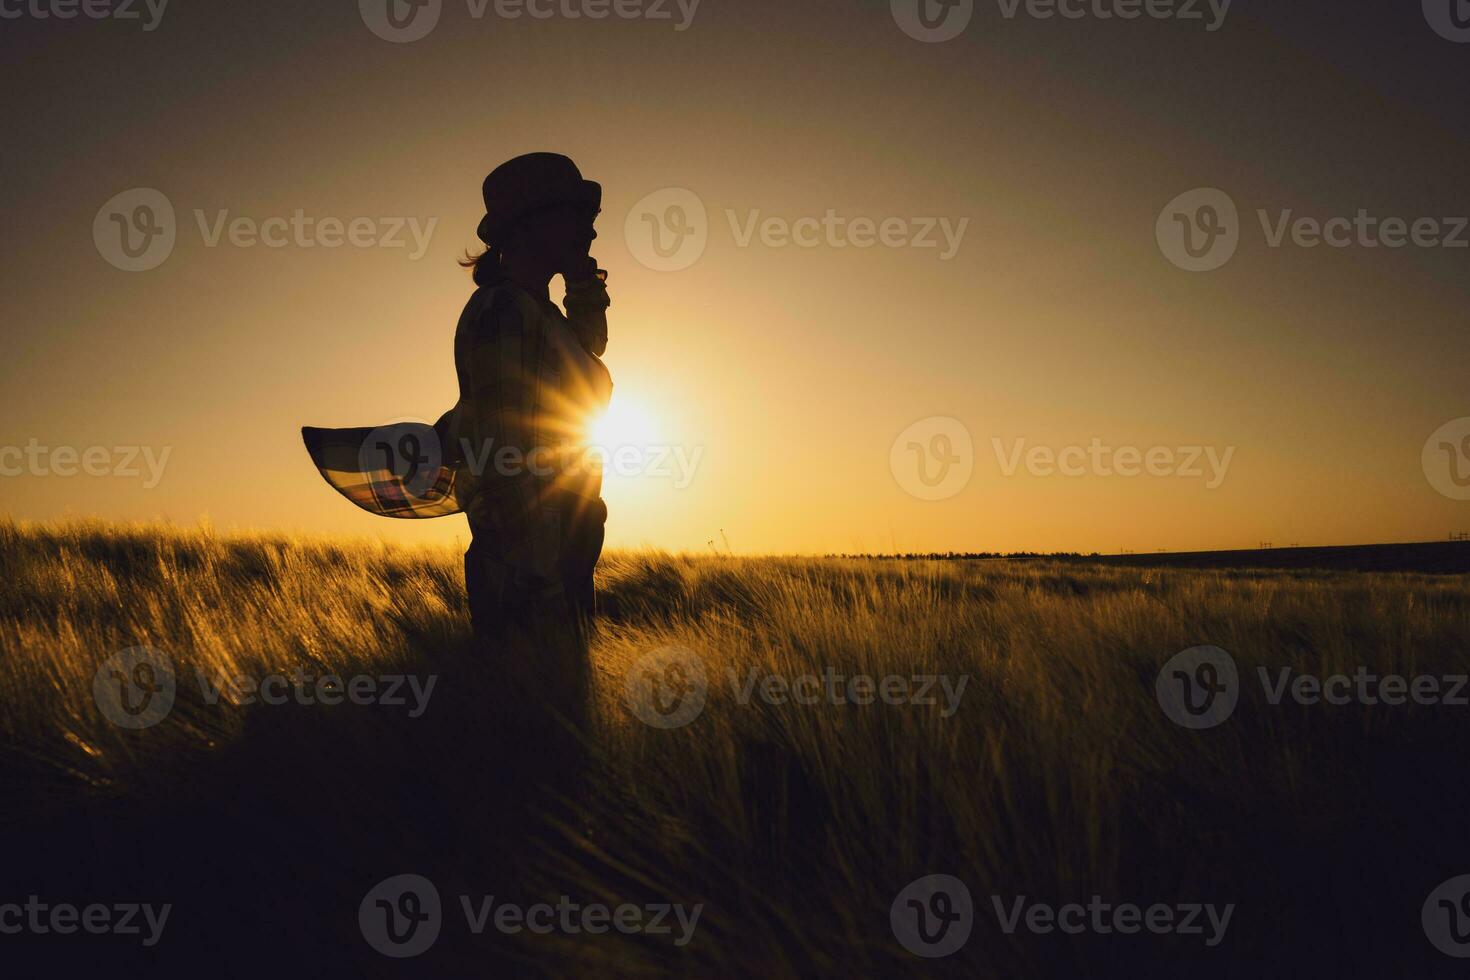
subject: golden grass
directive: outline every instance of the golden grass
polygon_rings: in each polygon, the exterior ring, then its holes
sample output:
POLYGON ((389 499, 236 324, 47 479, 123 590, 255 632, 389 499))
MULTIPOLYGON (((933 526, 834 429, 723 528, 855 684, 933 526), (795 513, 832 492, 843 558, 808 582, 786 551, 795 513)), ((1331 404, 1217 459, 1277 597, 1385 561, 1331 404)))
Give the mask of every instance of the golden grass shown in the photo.
MULTIPOLYGON (((1173 727, 1153 700, 1154 675, 1172 654, 1202 643, 1232 652, 1250 688, 1258 665, 1326 675, 1366 665, 1381 673, 1465 673, 1470 642, 1470 598, 1464 578, 1393 574, 1160 571, 1047 561, 940 562, 740 558, 616 552, 605 556, 597 584, 615 614, 599 623, 592 645, 598 700, 593 787, 528 847, 518 886, 616 901, 630 890, 708 906, 695 941, 683 949, 622 937, 533 937, 501 954, 546 972, 792 976, 952 969, 986 977, 1085 971, 1100 938, 1007 936, 996 927, 986 896, 1027 894, 1058 902, 1099 893, 1122 900, 1240 902, 1236 949, 1261 953, 1310 912, 1269 897, 1292 887, 1292 869, 1251 870, 1250 855, 1350 833, 1349 814, 1373 805, 1374 752, 1438 744, 1461 723, 1446 706, 1269 707, 1256 684, 1228 723, 1205 733, 1173 727), (740 704, 730 674, 819 672, 828 667, 847 673, 967 676, 960 710, 946 719, 937 706, 740 704), (907 881, 936 872, 966 879, 980 909, 975 935, 961 955, 935 965, 906 955, 887 930, 887 904, 907 881), (622 699, 626 672, 641 654, 670 643, 696 650, 710 674, 707 706, 691 725, 666 732, 638 723, 622 699)), ((475 891, 474 869, 498 866, 473 840, 480 765, 513 747, 486 744, 481 695, 494 688, 494 666, 472 662, 459 554, 273 535, 220 535, 207 530, 83 523, 33 526, 0 523, 0 695, 13 784, 4 790, 38 815, 107 799, 121 811, 210 775, 272 764, 284 745, 362 757, 346 767, 411 765, 445 797, 383 803, 369 789, 324 770, 316 783, 285 783, 360 812, 428 813, 455 826, 457 850, 440 854, 427 842, 362 845, 367 883, 412 866, 475 891), (138 644, 163 649, 183 668, 226 674, 436 672, 442 689, 421 724, 321 709, 307 719, 256 705, 203 705, 187 697, 169 720, 143 733, 113 727, 91 703, 92 674, 107 655, 138 644)), ((1197 945, 1172 936, 1125 952, 1144 963, 1189 962, 1197 945)), ((323 874, 318 897, 336 895, 351 914, 362 888, 323 874)))

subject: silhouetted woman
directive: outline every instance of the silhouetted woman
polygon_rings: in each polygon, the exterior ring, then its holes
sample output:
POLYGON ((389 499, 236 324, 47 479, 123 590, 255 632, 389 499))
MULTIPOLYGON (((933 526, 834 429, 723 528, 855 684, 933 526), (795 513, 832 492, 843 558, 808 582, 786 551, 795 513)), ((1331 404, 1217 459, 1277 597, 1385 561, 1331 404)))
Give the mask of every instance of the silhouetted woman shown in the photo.
POLYGON ((605 274, 589 255, 601 199, 601 185, 584 179, 572 160, 558 154, 536 153, 514 158, 494 170, 482 185, 486 212, 477 232, 487 249, 467 262, 477 287, 459 319, 454 348, 461 399, 449 419, 450 440, 463 457, 455 494, 469 521, 473 539, 464 560, 471 619, 478 643, 502 664, 531 701, 547 704, 580 725, 586 708, 588 670, 585 625, 594 612, 593 572, 603 544, 606 508, 601 498, 601 470, 586 450, 587 424, 609 401, 612 381, 600 358, 607 344, 605 274), (549 297, 549 283, 558 274, 566 280, 565 314, 549 297))

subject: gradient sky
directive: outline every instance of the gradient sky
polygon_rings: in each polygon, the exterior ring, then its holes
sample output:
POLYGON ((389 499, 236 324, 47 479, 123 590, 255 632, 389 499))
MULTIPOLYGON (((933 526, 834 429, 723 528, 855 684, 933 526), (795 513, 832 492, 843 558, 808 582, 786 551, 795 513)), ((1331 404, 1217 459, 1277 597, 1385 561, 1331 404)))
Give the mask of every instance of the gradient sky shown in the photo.
POLYGON ((703 0, 686 31, 668 19, 473 19, 464 0, 447 0, 438 27, 416 43, 390 44, 371 33, 354 2, 215 4, 173 0, 153 31, 136 21, 0 19, 7 84, 0 191, 10 239, 3 268, 6 345, 0 361, 0 445, 171 447, 162 479, 24 474, 0 477, 0 511, 28 520, 77 515, 366 535, 396 542, 468 540, 463 518, 392 522, 356 511, 321 482, 298 441, 300 425, 348 426, 436 416, 456 400, 452 330, 472 285, 455 261, 474 241, 481 179, 498 162, 531 149, 564 151, 606 189, 595 255, 610 272, 610 352, 616 404, 639 405, 656 419, 658 441, 703 451, 687 488, 660 477, 608 478, 609 545, 701 550, 723 530, 736 552, 1193 549, 1440 539, 1470 527, 1470 505, 1435 491, 1420 460, 1431 432, 1470 413, 1470 330, 1466 330, 1468 249, 1268 248, 1254 212, 1439 219, 1470 214, 1464 89, 1470 50, 1431 31, 1419 4, 1237 0, 1220 30, 1181 20, 1011 19, 983 0, 962 36, 924 44, 900 31, 886 1, 703 0), (847 218, 970 219, 957 255, 944 262, 936 249, 740 246, 726 216, 822 217, 830 209, 847 218), (1223 483, 1177 477, 1005 475, 993 448, 1027 444, 1236 448, 1223 483), (438 220, 422 258, 405 249, 206 246, 194 210, 215 215, 438 220), (1209 274, 1178 270, 1155 243, 1155 221, 1169 200, 1199 186, 1224 189, 1241 209, 1242 241, 1233 260, 1209 274), (161 190, 178 213, 178 244, 161 267, 132 274, 112 267, 93 244, 93 219, 112 196, 137 186, 161 190), (948 500, 917 500, 890 469, 890 447, 910 424, 934 415, 960 420, 974 439, 973 478, 948 500), (640 264, 623 229, 635 203, 666 186, 692 190, 708 209, 708 247, 691 268, 663 273, 640 264))

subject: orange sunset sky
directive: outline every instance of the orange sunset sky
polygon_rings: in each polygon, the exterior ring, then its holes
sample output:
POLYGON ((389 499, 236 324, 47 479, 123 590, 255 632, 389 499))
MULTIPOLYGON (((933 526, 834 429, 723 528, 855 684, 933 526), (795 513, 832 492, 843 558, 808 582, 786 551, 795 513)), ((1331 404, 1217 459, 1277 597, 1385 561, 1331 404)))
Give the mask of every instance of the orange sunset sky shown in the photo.
POLYGON ((1414 2, 1394 11, 1340 10, 1346 4, 1238 4, 1218 31, 1182 22, 1011 19, 981 3, 963 36, 938 44, 907 37, 884 2, 703 2, 688 23, 659 19, 475 18, 460 0, 421 41, 391 44, 370 31, 353 3, 170 7, 154 30, 111 22, 6 20, 5 183, 5 353, 0 362, 0 447, 146 447, 169 454, 159 477, 18 472, 0 476, 0 512, 28 520, 70 515, 373 536, 396 542, 469 540, 463 518, 392 522, 356 511, 320 481, 297 430, 436 417, 456 400, 451 338, 471 281, 455 262, 474 242, 481 179, 499 161, 532 149, 565 152, 606 189, 594 256, 610 273, 610 365, 623 435, 682 449, 692 475, 607 477, 608 546, 703 550, 724 531, 736 552, 1196 549, 1439 539, 1470 528, 1470 503, 1436 491, 1420 455, 1432 432, 1470 413, 1466 248, 1271 245, 1256 213, 1448 219, 1470 213, 1462 93, 1469 48, 1436 37, 1414 2), (1231 456, 1217 487, 1204 475, 1049 475, 1007 462, 1021 439, 1026 447, 1208 447, 1231 456), (1221 188, 1239 208, 1239 247, 1223 268, 1195 274, 1173 265, 1154 234, 1164 206, 1194 188, 1221 188), (398 248, 210 243, 218 219, 292 217, 402 219, 432 233, 398 248), (100 208, 130 188, 157 189, 176 211, 176 246, 156 269, 124 272, 101 256, 92 231, 100 208), (959 420, 974 441, 969 482, 941 501, 910 494, 890 455, 900 432, 931 416, 959 420), (641 202, 662 188, 682 188, 704 207, 702 256, 675 272, 651 268, 641 202), (893 231, 862 248, 815 231, 809 248, 759 231, 761 220, 822 219, 829 211, 893 231), (897 244, 930 217, 964 229, 953 250, 897 244))

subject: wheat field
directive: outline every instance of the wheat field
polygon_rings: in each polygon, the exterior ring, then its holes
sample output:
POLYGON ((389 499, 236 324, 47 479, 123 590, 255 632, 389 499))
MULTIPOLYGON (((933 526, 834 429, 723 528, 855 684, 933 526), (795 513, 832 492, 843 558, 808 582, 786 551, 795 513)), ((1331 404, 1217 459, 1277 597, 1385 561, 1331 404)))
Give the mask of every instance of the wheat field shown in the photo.
POLYGON ((471 646, 459 554, 448 550, 156 526, 0 523, 0 669, 6 894, 151 898, 174 906, 166 936, 151 949, 122 949, 118 937, 78 937, 73 952, 112 965, 185 959, 211 975, 251 975, 276 962, 299 975, 404 976, 1274 976, 1304 966, 1327 972, 1384 963, 1427 977, 1448 964, 1423 939, 1420 904, 1439 881, 1470 870, 1464 827, 1464 709, 1442 704, 1272 705, 1253 681, 1259 667, 1308 673, 1465 674, 1470 660, 1470 595, 1464 577, 1387 574, 1116 569, 1079 561, 907 561, 609 553, 598 570, 604 615, 591 637, 597 711, 575 775, 526 781, 497 720, 500 666, 471 646), (693 935, 474 933, 453 920, 459 896, 703 906, 693 935), (1230 930, 1213 946, 1198 936, 1007 931, 998 910, 1020 896, 1048 902, 1231 903, 1230 930), (198 679, 294 673, 435 678, 433 693, 418 716, 383 705, 269 705, 228 692, 212 700, 198 679), (411 961, 385 958, 363 941, 358 904, 379 880, 407 872, 432 880, 446 900, 445 929, 432 949, 411 961), (1171 723, 1154 694, 1159 669, 1176 653, 1205 643, 1230 651, 1244 679, 1240 704, 1226 724, 1196 732, 1171 723), (916 957, 896 941, 889 906, 911 880, 953 874, 974 895, 974 930, 961 951, 939 960, 916 957), (171 714, 146 730, 123 729, 98 710, 93 678, 110 655, 141 645, 165 652, 181 678, 171 714), (963 679, 962 696, 932 703, 813 703, 750 696, 757 678, 828 673, 963 679), (704 710, 681 728, 646 725, 630 705, 629 671, 653 650, 692 650, 709 675, 704 710))

